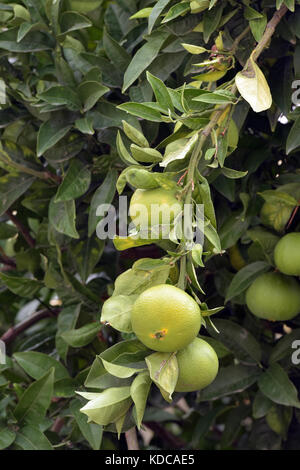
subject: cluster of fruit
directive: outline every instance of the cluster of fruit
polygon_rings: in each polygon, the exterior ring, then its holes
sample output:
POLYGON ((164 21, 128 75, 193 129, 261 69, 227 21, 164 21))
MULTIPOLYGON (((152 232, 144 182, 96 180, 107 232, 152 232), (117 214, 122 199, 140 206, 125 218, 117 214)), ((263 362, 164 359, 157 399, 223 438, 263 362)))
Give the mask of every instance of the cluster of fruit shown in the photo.
POLYGON ((213 348, 205 341, 197 336, 201 326, 201 311, 195 300, 183 290, 167 283, 149 288, 139 295, 134 304, 131 314, 132 329, 140 341, 150 349, 161 352, 175 352, 178 364, 178 380, 174 391, 189 392, 203 389, 211 383, 217 375, 219 363, 217 355, 213 348))
POLYGON ((285 321, 294 318, 300 311, 300 287, 299 283, 295 277, 300 277, 300 233, 294 233, 285 234, 277 244, 274 251, 274 259, 276 267, 275 271, 262 274, 258 276, 246 292, 246 303, 251 312, 259 318, 275 321, 285 321))

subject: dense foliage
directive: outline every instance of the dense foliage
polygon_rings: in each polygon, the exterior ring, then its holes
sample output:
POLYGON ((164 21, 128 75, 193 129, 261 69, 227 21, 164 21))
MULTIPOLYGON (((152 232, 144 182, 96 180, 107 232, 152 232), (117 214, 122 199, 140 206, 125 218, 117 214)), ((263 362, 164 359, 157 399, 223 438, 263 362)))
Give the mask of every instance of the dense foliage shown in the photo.
POLYGON ((299 232, 300 171, 299 167, 300 125, 296 80, 300 78, 300 2, 292 0, 195 0, 191 1, 165 0, 17 0, 13 3, 3 0, 0 4, 0 70, 5 89, 1 95, 0 123, 1 133, 0 164, 0 334, 7 351, 6 363, 0 366, 0 449, 126 449, 125 432, 144 423, 138 436, 141 449, 299 449, 300 405, 297 393, 300 386, 299 364, 292 360, 293 342, 300 339, 300 315, 282 323, 256 318, 246 305, 245 293, 259 275, 275 269, 273 250, 284 233, 299 232), (175 355, 158 356, 137 341, 130 324, 130 310, 136 296, 151 286, 166 283, 180 286, 196 299, 202 311, 201 337, 213 346, 221 364, 216 380, 201 392, 175 393, 177 361, 175 355), (95 230, 102 217, 95 213, 99 205, 113 202, 118 209, 118 194, 130 196, 138 188, 158 188, 179 191, 183 201, 204 204, 205 243, 187 250, 173 229, 169 240, 153 242, 130 237, 104 241, 98 238, 95 230), (104 397, 96 413, 98 425, 79 410, 98 393, 104 397))

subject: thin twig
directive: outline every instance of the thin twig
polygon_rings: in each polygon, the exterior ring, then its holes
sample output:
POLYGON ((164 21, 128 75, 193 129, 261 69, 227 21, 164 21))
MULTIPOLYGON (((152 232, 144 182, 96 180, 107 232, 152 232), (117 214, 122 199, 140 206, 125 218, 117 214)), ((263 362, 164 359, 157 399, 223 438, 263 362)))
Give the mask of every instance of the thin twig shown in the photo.
POLYGON ((0 340, 4 342, 7 345, 13 341, 17 336, 41 320, 45 318, 53 317, 58 315, 60 310, 58 308, 56 311, 44 310, 38 312, 32 316, 28 319, 11 328, 3 334, 0 340))
POLYGON ((34 248, 36 243, 34 239, 31 236, 28 229, 14 216, 11 210, 7 210, 6 213, 10 219, 19 230, 22 234, 24 238, 28 244, 31 248, 34 248))
MULTIPOLYGON (((290 227, 294 219, 295 218, 300 206, 298 204, 294 209, 290 218, 287 224, 286 229, 288 230, 290 227)), ((300 202, 299 203, 300 205, 300 202)))
POLYGON ((139 447, 136 430, 136 428, 134 427, 129 430, 125 432, 125 436, 128 450, 140 450, 139 447))
POLYGON ((12 160, 7 153, 0 149, 0 160, 8 166, 22 173, 25 173, 40 179, 47 180, 51 180, 57 183, 61 183, 61 179, 59 176, 52 173, 48 171, 38 171, 28 167, 26 167, 12 160))
POLYGON ((234 41, 230 50, 230 52, 234 55, 237 49, 239 44, 244 37, 246 37, 250 30, 250 26, 249 26, 245 29, 244 29, 242 33, 238 36, 236 38, 234 41))
POLYGON ((164 428, 162 425, 156 422, 152 421, 148 422, 145 422, 145 425, 153 431, 154 431, 155 435, 170 446, 169 449, 180 449, 186 446, 186 443, 179 438, 175 436, 164 428))

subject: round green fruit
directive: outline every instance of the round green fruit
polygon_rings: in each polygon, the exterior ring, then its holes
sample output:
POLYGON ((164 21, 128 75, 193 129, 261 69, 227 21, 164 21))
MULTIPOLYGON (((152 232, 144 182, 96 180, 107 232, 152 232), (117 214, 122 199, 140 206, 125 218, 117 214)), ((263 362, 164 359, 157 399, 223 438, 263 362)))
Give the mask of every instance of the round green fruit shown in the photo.
POLYGON ((134 225, 139 229, 146 229, 156 225, 167 224, 169 219, 170 224, 173 222, 177 215, 179 215, 182 210, 182 205, 176 197, 176 191, 172 190, 168 190, 161 188, 156 188, 147 190, 137 189, 132 196, 129 208, 129 214, 134 225))
POLYGON ((246 293, 246 303, 250 311, 259 318, 275 321, 285 321, 294 318, 300 311, 300 285, 295 278, 287 276, 277 272, 268 272, 270 273, 265 273, 256 278, 252 285, 248 289, 246 293))
POLYGON ((281 239, 277 244, 275 248, 274 255, 275 263, 278 269, 284 274, 296 276, 300 276, 300 233, 290 233, 281 238, 281 239))
POLYGON ((172 285, 162 284, 150 288, 144 291, 137 299, 134 304, 131 315, 132 328, 139 340, 149 348, 161 352, 172 352, 177 351, 187 346, 197 335, 200 329, 201 323, 201 314, 199 306, 192 297, 182 290, 172 285))
POLYGON ((205 341, 199 338, 195 338, 187 347, 179 351, 176 356, 177 357, 179 372, 178 381, 176 385, 175 391, 180 392, 188 392, 200 390, 206 387, 213 382, 218 372, 219 364, 217 355, 213 348, 205 341))

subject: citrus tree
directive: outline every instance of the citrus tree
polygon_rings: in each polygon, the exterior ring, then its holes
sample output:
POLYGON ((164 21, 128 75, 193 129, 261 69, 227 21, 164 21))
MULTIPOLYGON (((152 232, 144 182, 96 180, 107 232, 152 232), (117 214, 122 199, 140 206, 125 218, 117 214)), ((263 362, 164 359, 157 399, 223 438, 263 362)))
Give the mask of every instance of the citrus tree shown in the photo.
POLYGON ((192 0, 113 0, 17 0, 13 3, 3 0, 0 5, 1 135, 0 160, 0 347, 0 449, 215 449, 299 449, 300 263, 300 175, 299 166, 300 2, 293 0, 192 0), (98 208, 114 208, 113 221, 132 222, 127 235, 117 231, 106 239, 98 235, 107 218, 98 208), (164 204, 155 225, 150 216, 139 216, 135 206, 149 207, 164 204), (189 217, 189 228, 198 229, 201 238, 195 242, 180 226, 189 217), (120 207, 119 195, 127 196, 128 211, 120 207), (164 214, 172 207, 171 225, 164 224, 164 214))

